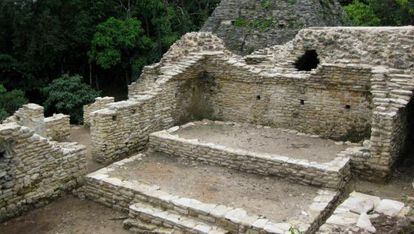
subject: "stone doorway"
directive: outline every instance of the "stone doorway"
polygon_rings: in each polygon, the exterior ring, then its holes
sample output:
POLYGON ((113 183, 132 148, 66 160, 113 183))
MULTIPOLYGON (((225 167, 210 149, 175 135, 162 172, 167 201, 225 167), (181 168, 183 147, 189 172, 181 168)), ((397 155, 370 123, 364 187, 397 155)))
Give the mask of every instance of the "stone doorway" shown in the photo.
POLYGON ((410 102, 407 105, 405 109, 405 115, 403 121, 403 129, 405 129, 406 133, 406 137, 402 145, 401 144, 402 149, 400 154, 397 160, 396 165, 398 167, 413 167, 414 165, 414 98, 411 98, 410 102))

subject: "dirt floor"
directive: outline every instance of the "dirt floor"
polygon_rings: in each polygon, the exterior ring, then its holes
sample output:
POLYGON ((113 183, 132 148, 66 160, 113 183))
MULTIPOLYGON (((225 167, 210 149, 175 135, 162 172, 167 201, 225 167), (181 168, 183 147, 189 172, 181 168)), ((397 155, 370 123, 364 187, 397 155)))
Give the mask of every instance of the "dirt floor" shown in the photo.
POLYGON ((349 186, 350 190, 354 190, 360 192, 389 199, 398 200, 405 203, 414 203, 414 164, 409 165, 401 165, 396 168, 391 179, 386 183, 373 183, 366 181, 361 180, 360 178, 356 178, 352 180, 349 186))
POLYGON ((181 129, 173 133, 183 138, 190 139, 198 139, 203 142, 209 142, 240 149, 265 153, 278 154, 278 155, 307 160, 321 163, 328 162, 334 159, 339 152, 347 148, 347 146, 341 145, 336 145, 334 141, 324 139, 302 136, 286 132, 279 129, 267 128, 258 128, 253 125, 223 125, 210 123, 212 124, 207 124, 197 125, 181 129))
POLYGON ((0 233, 5 234, 128 234, 130 233, 122 228, 122 222, 127 216, 127 214, 121 213, 108 208, 91 201, 77 199, 69 195, 46 206, 29 212, 23 215, 0 224, 0 233))
POLYGON ((266 177, 250 174, 240 172, 221 167, 210 166, 192 162, 181 161, 177 158, 154 153, 149 155, 140 161, 136 161, 126 164, 122 169, 111 172, 111 176, 125 180, 134 179, 145 183, 158 185, 162 190, 172 194, 196 199, 207 203, 220 204, 236 208, 243 208, 251 214, 262 215, 276 222, 281 222, 285 221, 290 217, 294 217, 298 215, 303 211, 307 210, 316 194, 318 189, 312 187, 292 184, 292 183, 272 177, 266 177))
POLYGON ((89 128, 83 127, 85 126, 72 125, 71 127, 70 136, 70 140, 73 142, 77 142, 81 144, 86 146, 87 150, 87 170, 88 172, 92 172, 97 170, 103 167, 105 167, 105 165, 98 163, 93 160, 92 161, 91 148, 91 143, 90 132, 89 128))

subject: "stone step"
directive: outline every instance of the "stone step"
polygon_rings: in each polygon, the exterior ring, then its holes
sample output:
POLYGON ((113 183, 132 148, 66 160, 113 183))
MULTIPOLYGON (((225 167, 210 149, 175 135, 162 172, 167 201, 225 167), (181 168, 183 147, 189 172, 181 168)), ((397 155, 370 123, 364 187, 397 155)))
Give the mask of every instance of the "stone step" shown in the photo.
MULTIPOLYGON (((159 186, 151 183, 146 183, 138 181, 136 177, 128 178, 118 178, 117 173, 124 173, 123 170, 129 170, 129 166, 139 163, 144 155, 137 155, 123 160, 85 176, 85 183, 83 190, 85 197, 110 207, 127 212, 131 212, 131 204, 143 203, 169 211, 179 215, 205 223, 223 228, 231 233, 277 233, 282 234, 289 233, 290 228, 294 227, 305 233, 311 233, 316 230, 333 208, 339 197, 340 193, 328 190, 319 190, 313 200, 309 207, 303 207, 300 215, 291 217, 287 220, 270 220, 259 214, 250 214, 242 208, 236 208, 221 204, 205 203, 195 199, 180 196, 161 190, 159 186)), ((143 233, 170 233, 167 227, 163 227, 162 232, 157 229, 157 225, 152 223, 145 223, 139 220, 131 219, 127 222, 136 229, 149 231, 143 233)))
POLYGON ((214 225, 208 224, 197 219, 181 215, 167 210, 163 210, 147 204, 141 203, 136 203, 129 206, 129 213, 130 219, 137 220, 154 225, 158 227, 161 226, 168 229, 172 229, 188 233, 207 234, 215 234, 228 233, 227 231, 221 228, 214 225))

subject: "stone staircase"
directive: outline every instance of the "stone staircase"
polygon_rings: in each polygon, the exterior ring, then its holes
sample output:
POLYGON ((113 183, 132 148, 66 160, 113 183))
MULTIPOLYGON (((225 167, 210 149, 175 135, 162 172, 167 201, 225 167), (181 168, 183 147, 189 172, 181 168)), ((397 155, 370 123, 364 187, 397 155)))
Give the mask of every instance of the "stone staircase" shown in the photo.
POLYGON ((134 203, 129 208, 129 219, 124 221, 124 226, 130 230, 159 233, 159 232, 174 233, 183 233, 206 234, 221 234, 228 233, 227 231, 217 226, 206 223, 194 218, 158 208, 144 203, 134 203))

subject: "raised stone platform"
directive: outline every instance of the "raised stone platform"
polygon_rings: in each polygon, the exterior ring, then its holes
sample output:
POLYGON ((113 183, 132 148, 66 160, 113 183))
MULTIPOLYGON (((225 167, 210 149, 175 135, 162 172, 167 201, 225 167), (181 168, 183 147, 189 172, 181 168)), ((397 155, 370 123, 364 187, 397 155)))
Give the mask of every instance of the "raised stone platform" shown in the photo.
POLYGON ((254 233, 284 233, 293 228, 306 232, 316 230, 330 213, 339 197, 339 193, 328 190, 319 190, 313 187, 298 185, 293 185, 287 181, 273 177, 269 177, 249 174, 230 169, 193 162, 183 161, 179 158, 172 157, 154 153, 149 153, 145 155, 138 155, 113 164, 108 167, 88 175, 86 178, 85 193, 88 198, 118 209, 130 212, 130 219, 124 223, 129 228, 160 233, 167 232, 172 229, 186 231, 192 233, 238 233, 250 230, 254 233))
POLYGON ((315 135, 307 135, 294 131, 247 124, 241 124, 230 122, 206 121, 199 121, 151 134, 149 145, 150 150, 165 153, 176 156, 231 168, 256 174, 280 176, 302 184, 309 184, 322 187, 335 188, 343 187, 350 175, 349 157, 344 157, 343 153, 347 146, 341 145, 331 140, 322 139, 315 135))

